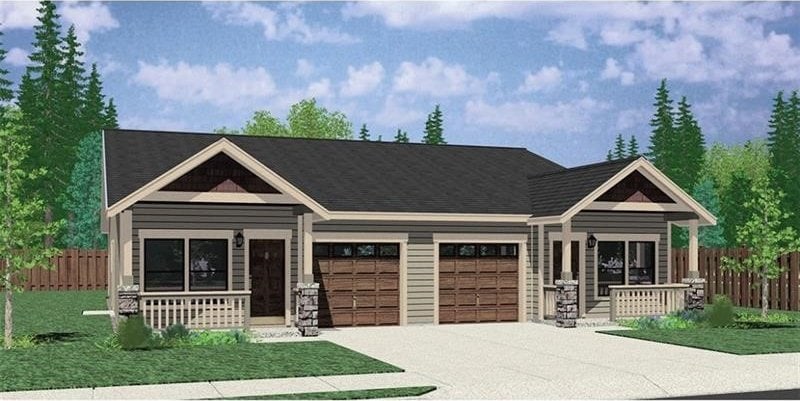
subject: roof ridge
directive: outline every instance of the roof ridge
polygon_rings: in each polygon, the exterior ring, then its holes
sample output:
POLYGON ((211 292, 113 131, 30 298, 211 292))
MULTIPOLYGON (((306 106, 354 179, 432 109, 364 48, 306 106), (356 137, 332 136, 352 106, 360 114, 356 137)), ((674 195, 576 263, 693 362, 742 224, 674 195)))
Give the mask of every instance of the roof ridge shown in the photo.
POLYGON ((362 143, 369 144, 394 145, 399 146, 403 145, 424 146, 436 146, 466 148, 505 149, 522 150, 535 155, 551 163, 555 163, 531 151, 524 147, 485 145, 459 144, 453 144, 433 145, 422 143, 408 142, 404 143, 389 141, 366 141, 355 139, 310 138, 298 137, 255 136, 244 135, 240 134, 229 134, 209 132, 156 130, 112 128, 103 130, 106 132, 132 132, 150 134, 190 135, 198 135, 217 136, 225 138, 268 138, 274 140, 313 141, 346 142, 362 143))
POLYGON ((542 177, 552 175, 577 171, 601 166, 606 165, 625 164, 629 164, 639 159, 641 156, 637 157, 631 157, 609 161, 605 161, 587 164, 569 168, 563 170, 543 173, 541 174, 529 175, 528 177, 529 179, 542 177))

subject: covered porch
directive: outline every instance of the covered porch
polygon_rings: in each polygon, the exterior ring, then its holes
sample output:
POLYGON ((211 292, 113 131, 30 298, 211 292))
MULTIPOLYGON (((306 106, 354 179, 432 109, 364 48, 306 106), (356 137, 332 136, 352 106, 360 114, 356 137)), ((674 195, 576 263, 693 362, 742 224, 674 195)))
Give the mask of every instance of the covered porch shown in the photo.
POLYGON ((604 319, 614 321, 622 318, 661 315, 695 306, 696 292, 702 293, 702 280, 698 279, 698 227, 716 223, 713 216, 643 158, 633 161, 603 163, 585 168, 573 169, 532 180, 534 192, 537 185, 551 185, 557 181, 564 187, 563 199, 537 199, 553 205, 540 207, 530 220, 532 245, 537 258, 533 268, 538 278, 538 320, 546 320, 566 317, 573 322, 577 319, 604 319), (690 278, 680 283, 671 282, 671 239, 673 226, 686 227, 689 233, 690 278))

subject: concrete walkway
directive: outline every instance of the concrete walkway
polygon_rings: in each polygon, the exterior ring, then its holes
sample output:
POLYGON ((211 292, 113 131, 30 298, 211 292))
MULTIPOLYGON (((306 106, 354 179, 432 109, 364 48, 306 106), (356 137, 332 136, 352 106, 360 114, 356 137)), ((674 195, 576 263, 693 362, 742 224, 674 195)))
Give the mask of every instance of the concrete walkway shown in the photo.
POLYGON ((594 331, 611 328, 590 328, 560 329, 552 326, 530 323, 353 328, 323 331, 321 338, 331 341, 403 368, 408 372, 428 378, 428 384, 438 386, 437 390, 423 397, 431 399, 636 399, 796 388, 800 387, 800 353, 741 356, 600 334, 594 331))
POLYGON ((9 392, 0 392, 0 400, 25 399, 200 399, 248 396, 261 396, 279 394, 353 390, 430 385, 430 380, 415 373, 386 373, 377 374, 330 376, 295 378, 207 382, 149 385, 126 386, 74 389, 9 392))

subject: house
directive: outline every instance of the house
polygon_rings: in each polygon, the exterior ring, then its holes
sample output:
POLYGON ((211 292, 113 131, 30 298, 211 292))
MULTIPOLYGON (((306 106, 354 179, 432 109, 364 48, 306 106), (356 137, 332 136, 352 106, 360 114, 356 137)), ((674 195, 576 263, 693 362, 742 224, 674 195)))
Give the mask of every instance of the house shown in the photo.
POLYGON ((555 279, 578 279, 578 316, 608 318, 615 291, 632 288, 655 299, 678 288, 670 282, 670 223, 690 227, 692 252, 697 252, 697 226, 715 224, 715 218, 644 158, 616 161, 566 168, 522 148, 412 144, 120 130, 104 131, 104 227, 109 235, 109 306, 118 311, 117 290, 124 285, 138 285, 139 309, 156 329, 177 321, 193 327, 237 327, 261 324, 291 325, 294 312, 292 290, 298 282, 319 282, 319 326, 395 325, 538 320, 554 315, 555 279))

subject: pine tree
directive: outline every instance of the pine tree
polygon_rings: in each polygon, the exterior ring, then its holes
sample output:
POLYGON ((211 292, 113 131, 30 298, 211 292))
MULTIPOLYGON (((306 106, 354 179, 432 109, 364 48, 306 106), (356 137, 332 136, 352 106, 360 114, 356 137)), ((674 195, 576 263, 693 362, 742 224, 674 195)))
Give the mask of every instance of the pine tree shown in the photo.
POLYGON ((80 49, 80 44, 77 39, 74 25, 69 27, 66 37, 62 40, 64 44, 62 50, 64 56, 60 81, 62 105, 61 115, 64 120, 64 126, 65 134, 70 138, 70 142, 77 143, 89 132, 85 123, 82 118, 83 93, 85 89, 85 69, 80 57, 84 54, 80 49))
POLYGON ((700 227, 698 233, 699 245, 703 247, 712 248, 719 248, 727 246, 724 234, 725 222, 724 217, 721 213, 719 196, 712 179, 706 177, 701 179, 695 186, 692 194, 694 199, 701 203, 708 211, 717 217, 717 224, 714 226, 708 226, 700 227))
POLYGON ((103 128, 119 128, 118 121, 118 117, 116 107, 112 97, 109 101, 104 111, 104 121, 103 128))
POLYGON ((691 111, 691 107, 684 95, 681 99, 678 105, 677 125, 675 129, 676 141, 673 155, 677 158, 675 177, 670 177, 682 188, 688 191, 692 190, 698 181, 704 164, 705 146, 704 138, 701 130, 691 111))
POLYGON ((82 119, 88 132, 94 132, 103 128, 106 124, 106 114, 104 96, 102 92, 102 82, 96 64, 92 63, 90 72, 85 90, 83 94, 83 105, 81 113, 82 119))
POLYGON ((410 141, 406 132, 401 130, 402 129, 397 129, 397 132, 394 138, 394 141, 398 143, 407 143, 410 141))
POLYGON ((781 208, 787 212, 794 212, 791 218, 785 220, 786 224, 800 231, 800 213, 796 213, 800 208, 800 182, 798 178, 800 174, 800 128, 800 98, 795 90, 786 103, 783 99, 783 93, 779 92, 775 99, 772 115, 769 124, 770 130, 768 134, 768 146, 771 166, 769 176, 773 186, 786 194, 781 200, 781 208))
POLYGON ((632 135, 628 143, 627 156, 630 157, 636 157, 640 156, 640 154, 638 142, 635 136, 636 135, 632 135))
POLYGON ((720 212, 725 222, 724 231, 724 236, 728 247, 736 247, 740 245, 737 240, 737 235, 739 228, 743 226, 748 218, 748 212, 742 207, 752 196, 752 187, 753 181, 745 171, 737 170, 732 174, 730 186, 724 192, 720 194, 720 212))
POLYGON ((625 142, 621 134, 618 134, 615 140, 615 145, 613 153, 614 160, 618 160, 626 158, 626 151, 625 142))
POLYGON ((680 163, 674 152, 675 144, 675 136, 674 131, 672 101, 669 97, 669 92, 666 79, 663 79, 657 91, 654 105, 656 109, 653 117, 650 122, 652 129, 648 157, 658 169, 674 180, 678 174, 680 163))
POLYGON ((613 155, 611 150, 608 150, 606 157, 607 162, 608 161, 610 161, 614 160, 613 155))
MULTIPOLYGON (((3 67, 7 52, 0 41, 0 114, 5 114, 5 105, 9 103, 13 100, 13 95, 12 82, 7 78, 9 71, 3 67)), ((0 31, 0 36, 1 38, 4 32, 0 31)))
MULTIPOLYGON (((29 57, 31 64, 27 67, 22 79, 18 101, 18 105, 23 116, 25 134, 30 138, 31 154, 26 163, 28 169, 46 168, 47 173, 37 177, 27 183, 33 191, 47 203, 45 209, 45 222, 50 223, 62 215, 55 201, 63 193, 68 181, 74 158, 74 143, 70 143, 70 136, 65 127, 63 90, 61 83, 64 56, 61 45, 59 16, 53 1, 42 1, 38 10, 38 24, 34 26, 34 34, 33 51, 29 57)), ((46 245, 52 245, 52 238, 48 238, 46 245)))
POLYGON ((101 195, 102 183, 102 136, 99 131, 88 134, 80 142, 77 150, 78 156, 70 178, 70 183, 67 189, 65 207, 73 217, 68 222, 64 241, 66 246, 71 248, 92 249, 106 248, 106 239, 100 230, 101 195))
POLYGON ((433 112, 429 114, 425 126, 425 130, 423 138, 423 143, 436 145, 448 143, 444 140, 443 131, 443 114, 438 103, 433 112))
POLYGON ((360 140, 365 141, 369 141, 370 139, 370 134, 366 124, 364 124, 363 123, 358 136, 360 140))

